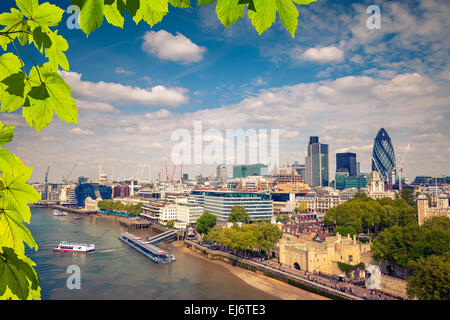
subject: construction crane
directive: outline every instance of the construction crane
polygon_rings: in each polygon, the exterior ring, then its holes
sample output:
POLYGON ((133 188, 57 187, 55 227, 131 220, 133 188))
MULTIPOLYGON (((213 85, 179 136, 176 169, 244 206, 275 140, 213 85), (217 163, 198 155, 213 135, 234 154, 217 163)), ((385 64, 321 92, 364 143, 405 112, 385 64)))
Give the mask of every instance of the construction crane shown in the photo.
POLYGON ((165 166, 166 176, 166 182, 168 185, 169 181, 169 178, 167 168, 167 162, 165 162, 165 166))
POLYGON ((66 179, 63 175, 63 181, 66 185, 68 181, 68 180, 76 167, 78 164, 78 162, 76 162, 74 166, 72 168, 67 176, 67 177, 66 179))
POLYGON ((399 185, 399 191, 403 190, 402 189, 402 184, 403 170, 403 166, 406 159, 406 157, 410 149, 410 144, 408 144, 406 148, 405 154, 403 156, 402 161, 401 161, 399 166, 400 170, 399 185))
POLYGON ((174 177, 176 169, 176 166, 174 166, 171 178, 171 182, 172 186, 174 183, 174 177))

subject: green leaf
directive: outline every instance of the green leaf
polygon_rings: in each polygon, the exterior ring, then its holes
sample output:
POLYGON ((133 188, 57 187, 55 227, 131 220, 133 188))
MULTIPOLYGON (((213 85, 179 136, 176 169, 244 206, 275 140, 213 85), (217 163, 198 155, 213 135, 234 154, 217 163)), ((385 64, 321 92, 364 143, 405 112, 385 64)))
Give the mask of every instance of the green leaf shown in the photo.
POLYGON ((0 296, 3 296, 8 287, 14 295, 23 300, 29 298, 30 290, 37 290, 40 280, 28 259, 21 258, 10 248, 6 247, 2 247, 2 252, 0 252, 0 296))
POLYGON ((256 12, 256 8, 255 8, 253 0, 239 0, 239 4, 246 4, 248 8, 248 9, 253 11, 256 12))
POLYGON ((248 11, 248 16, 251 20, 252 24, 260 35, 266 30, 275 22, 277 6, 274 0, 254 0, 255 7, 257 12, 248 11))
POLYGON ((16 73, 15 73, 4 79, 1 82, 7 86, 6 90, 5 91, 12 95, 13 95, 24 98, 25 81, 26 77, 24 73, 20 71, 16 73))
POLYGON ((142 7, 144 3, 146 7, 147 5, 148 7, 148 3, 149 2, 141 3, 141 5, 139 0, 127 0, 125 5, 127 10, 132 17, 135 17, 137 13, 138 10, 142 7))
POLYGON ((19 58, 15 55, 11 53, 6 53, 0 56, 0 79, 3 79, 11 75, 20 71, 21 65, 19 58))
POLYGON ((64 10, 55 5, 46 2, 36 7, 35 6, 32 10, 31 16, 27 16, 35 23, 39 25, 48 27, 57 26, 61 20, 64 12, 64 10))
POLYGON ((24 118, 30 126, 34 126, 36 132, 47 126, 51 122, 54 110, 60 119, 68 123, 76 123, 77 119, 77 113, 76 102, 71 96, 71 89, 58 73, 51 71, 49 63, 47 63, 42 66, 32 68, 29 78, 31 83, 34 83, 27 97, 23 108, 22 109, 24 118))
POLYGON ((13 208, 11 208, 11 204, 6 200, 0 197, 0 205, 3 209, 0 209, 0 237, 2 246, 7 246, 13 248, 17 254, 21 256, 25 254, 24 241, 31 248, 38 249, 38 246, 35 241, 29 230, 25 226, 22 222, 20 214, 13 208))
POLYGON ((34 11, 39 5, 39 4, 38 0, 16 0, 16 4, 22 13, 24 15, 27 17, 32 17, 34 11))
POLYGON ((68 50, 69 46, 65 38, 57 34, 57 29, 56 31, 47 33, 52 44, 50 47, 46 47, 45 54, 49 61, 51 68, 53 72, 58 72, 58 66, 62 66, 60 67, 69 72, 69 63, 65 54, 64 55, 64 51, 68 50))
MULTIPOLYGON (((148 1, 144 1, 146 2, 141 3, 141 5, 137 11, 133 19, 137 25, 142 19, 146 22, 152 27, 156 24, 159 23, 168 12, 168 8, 167 11, 155 11, 150 5, 148 1)), ((168 4, 167 0, 165 0, 166 2, 168 4)))
POLYGON ((20 11, 14 8, 11 8, 11 13, 6 12, 1 14, 0 15, 0 25, 2 25, 6 26, 5 31, 9 29, 12 29, 9 31, 14 31, 19 27, 17 27, 20 22, 23 21, 23 16, 20 11), (16 26, 15 28, 13 27, 16 26))
POLYGON ((16 165, 12 166, 12 171, 3 173, 0 179, 2 183, 0 190, 0 201, 1 205, 0 209, 5 210, 14 210, 18 213, 16 216, 19 220, 19 217, 28 223, 30 222, 31 212, 28 203, 33 203, 40 200, 40 194, 31 186, 26 183, 31 176, 33 169, 24 165, 21 161, 16 158, 16 165))
POLYGON ((14 126, 12 126, 4 125, 0 120, 0 145, 3 145, 8 143, 11 142, 14 136, 14 126))
POLYGON ((85 0, 82 5, 80 13, 80 26, 83 31, 87 36, 95 30, 100 27, 103 21, 104 12, 103 11, 103 0, 85 0))
POLYGON ((278 14, 279 15, 282 22, 285 27, 291 34, 294 39, 295 32, 297 28, 298 22, 298 18, 299 14, 297 9, 293 3, 292 0, 275 0, 276 6, 277 6, 278 14))
POLYGON ((197 3, 198 6, 203 5, 208 5, 213 3, 217 0, 198 0, 197 3))
POLYGON ((302 5, 307 5, 313 2, 315 2, 318 0, 292 0, 296 3, 302 5))
POLYGON ((117 1, 112 1, 112 3, 111 4, 107 4, 105 0, 104 7, 104 13, 105 17, 108 22, 109 23, 117 27, 123 28, 124 21, 123 10, 121 13, 119 9, 118 10, 118 5, 117 1))
POLYGON ((169 2, 173 7, 182 8, 192 8, 190 4, 190 0, 169 0, 169 2))
POLYGON ((47 32, 42 32, 42 27, 40 26, 33 30, 33 38, 37 48, 39 49, 42 54, 42 45, 46 46, 44 47, 46 48, 50 48, 52 44, 52 42, 47 32))
POLYGON ((240 0, 218 0, 216 7, 216 13, 218 18, 226 29, 230 25, 234 23, 240 18, 244 16, 245 5, 239 5, 238 2, 240 0))

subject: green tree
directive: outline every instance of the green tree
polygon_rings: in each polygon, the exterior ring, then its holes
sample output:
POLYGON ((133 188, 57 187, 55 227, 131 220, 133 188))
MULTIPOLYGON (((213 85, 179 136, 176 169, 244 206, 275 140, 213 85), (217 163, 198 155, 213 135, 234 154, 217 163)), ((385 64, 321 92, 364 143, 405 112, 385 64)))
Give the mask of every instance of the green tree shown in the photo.
POLYGON ((231 212, 229 218, 228 216, 228 221, 231 222, 239 222, 248 223, 250 219, 250 217, 248 211, 242 206, 241 206, 236 205, 231 208, 231 212))
POLYGON ((432 255, 425 258, 421 258, 417 261, 411 261, 409 264, 409 268, 412 272, 412 276, 407 279, 407 293, 410 298, 416 298, 422 300, 450 300, 450 291, 449 287, 450 283, 450 253, 448 252, 443 256, 432 255))
POLYGON ((171 229, 173 229, 175 224, 173 220, 169 220, 168 222, 167 220, 166 227, 167 227, 171 229))
MULTIPOLYGON (((65 53, 69 49, 69 45, 56 28, 60 23, 65 10, 47 2, 39 4, 39 0, 16 0, 16 8, 0 14, 0 25, 4 27, 0 32, 0 46, 4 52, 0 57, 0 112, 14 112, 22 107, 22 115, 26 122, 38 132, 49 125, 55 112, 62 121, 70 124, 77 123, 77 113, 76 102, 71 95, 71 89, 58 72, 61 69, 69 71, 69 63, 65 53), (39 66, 35 61, 43 61, 39 66)), ((25 256, 24 242, 36 251, 38 247, 28 229, 23 222, 29 223, 31 214, 28 204, 40 200, 39 193, 26 183, 31 176, 32 168, 26 167, 20 159, 4 148, 0 147, 0 232, 0 299, 40 299, 40 289, 37 284, 39 280, 33 268, 34 263, 25 256)), ((100 27, 105 19, 111 25, 123 28, 126 10, 136 24, 143 20, 152 27, 163 19, 171 7, 182 8, 191 8, 190 0, 72 0, 72 4, 80 7, 80 27, 87 36, 100 27)), ((306 5, 316 0, 278 0, 274 1, 256 0, 231 1, 227 0, 198 0, 197 5, 201 6, 216 3, 216 15, 225 28, 243 17, 246 7, 252 24, 259 35, 270 27, 275 21, 277 13, 286 30, 294 37, 298 22, 298 11, 295 4, 306 5)), ((14 127, 0 123, 0 145, 10 143, 14 134, 14 127)))
POLYGON ((400 198, 404 199, 408 204, 408 205, 412 206, 416 205, 416 198, 412 189, 408 189, 402 189, 399 193, 400 198))
POLYGON ((206 212, 201 216, 200 216, 196 223, 196 229, 198 233, 203 234, 207 234, 209 230, 213 228, 216 224, 217 220, 217 217, 210 213, 206 212))
POLYGON ((356 231, 353 227, 349 226, 350 227, 337 226, 339 227, 334 228, 333 232, 333 236, 334 236, 338 233, 345 237, 345 235, 346 237, 349 233, 352 238, 354 234, 355 235, 356 235, 356 231))

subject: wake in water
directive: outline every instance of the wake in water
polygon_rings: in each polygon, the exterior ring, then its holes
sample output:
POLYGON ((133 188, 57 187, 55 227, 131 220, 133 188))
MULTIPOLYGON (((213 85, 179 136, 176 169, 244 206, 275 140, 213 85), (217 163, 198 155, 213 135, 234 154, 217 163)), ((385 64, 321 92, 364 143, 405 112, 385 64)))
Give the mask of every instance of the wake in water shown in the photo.
POLYGON ((112 249, 97 251, 97 250, 94 252, 98 253, 102 253, 115 252, 124 250, 126 248, 120 248, 116 249, 112 249))

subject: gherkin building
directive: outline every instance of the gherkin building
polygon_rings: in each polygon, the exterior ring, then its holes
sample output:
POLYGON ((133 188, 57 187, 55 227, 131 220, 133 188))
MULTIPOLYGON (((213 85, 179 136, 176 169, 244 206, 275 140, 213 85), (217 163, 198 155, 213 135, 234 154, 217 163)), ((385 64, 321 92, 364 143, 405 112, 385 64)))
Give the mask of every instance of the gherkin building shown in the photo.
POLYGON ((372 171, 376 171, 379 172, 381 178, 387 183, 393 184, 396 181, 392 181, 392 178, 396 165, 395 155, 391 140, 385 129, 381 128, 378 133, 374 141, 373 151, 372 156, 372 171))

